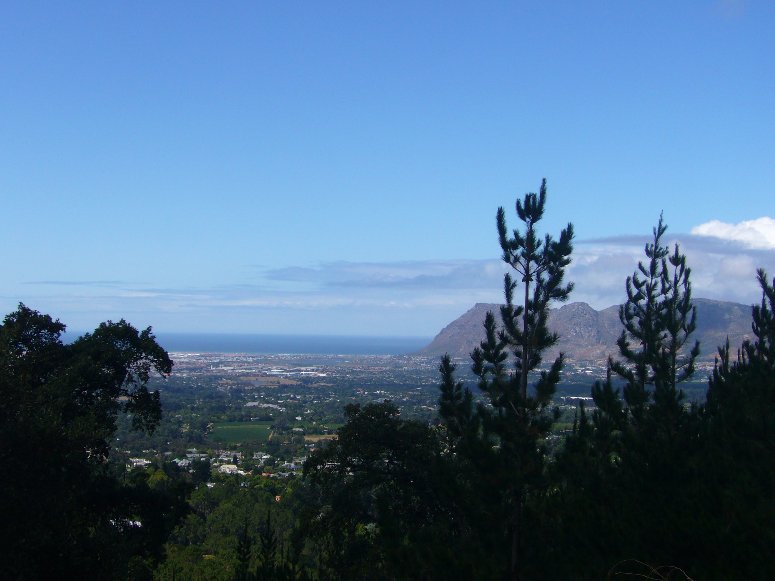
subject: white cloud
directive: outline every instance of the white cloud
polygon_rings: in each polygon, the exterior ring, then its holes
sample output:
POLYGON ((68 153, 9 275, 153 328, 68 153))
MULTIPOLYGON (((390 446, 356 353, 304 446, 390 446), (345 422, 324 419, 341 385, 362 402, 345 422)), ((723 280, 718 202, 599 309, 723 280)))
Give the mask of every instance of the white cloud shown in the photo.
POLYGON ((697 226, 690 231, 692 235, 713 237, 718 239, 741 242, 749 248, 756 249, 775 249, 775 220, 769 217, 762 217, 753 220, 749 220, 734 224, 713 220, 697 226))

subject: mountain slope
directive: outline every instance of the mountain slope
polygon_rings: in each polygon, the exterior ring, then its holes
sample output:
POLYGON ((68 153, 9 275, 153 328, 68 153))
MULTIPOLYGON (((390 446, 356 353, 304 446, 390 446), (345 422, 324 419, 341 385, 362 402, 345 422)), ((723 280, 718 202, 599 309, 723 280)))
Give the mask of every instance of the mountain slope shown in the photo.
MULTIPOLYGON (((619 307, 615 305, 599 311, 582 302, 574 302, 550 311, 549 328, 560 335, 560 341, 547 355, 544 360, 553 358, 562 350, 570 360, 583 361, 596 361, 605 360, 609 353, 615 355, 619 352, 615 342, 622 330, 618 315, 619 307)), ((703 299, 694 299, 698 314, 698 323, 694 338, 701 342, 701 358, 712 360, 716 353, 718 346, 724 343, 728 337, 733 348, 739 346, 744 338, 751 336, 751 307, 736 303, 703 299)), ((421 350, 421 354, 434 356, 448 353, 455 357, 466 357, 484 338, 483 322, 487 311, 493 311, 500 321, 499 304, 477 303, 468 311, 442 329, 429 345, 421 350)))

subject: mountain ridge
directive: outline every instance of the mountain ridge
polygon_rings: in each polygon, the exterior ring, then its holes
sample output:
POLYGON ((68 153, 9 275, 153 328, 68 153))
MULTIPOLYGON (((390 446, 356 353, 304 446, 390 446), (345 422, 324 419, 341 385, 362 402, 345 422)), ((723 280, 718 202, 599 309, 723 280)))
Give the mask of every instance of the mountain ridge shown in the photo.
MULTIPOLYGON (((614 305, 598 311, 585 302, 572 302, 550 310, 548 323, 550 330, 560 335, 559 343, 547 352, 545 360, 552 359, 562 351, 569 361, 599 361, 607 359, 608 355, 619 355, 616 341, 623 328, 619 319, 619 305, 614 305)), ((718 349, 728 338, 733 351, 741 345, 743 340, 753 336, 751 329, 751 306, 732 302, 697 298, 692 300, 697 308, 697 329, 692 337, 700 342, 701 354, 699 359, 712 361, 718 349)), ((483 323, 487 311, 492 311, 500 325, 500 303, 476 303, 473 307, 445 326, 419 354, 430 356, 449 354, 454 357, 466 357, 485 337, 483 323)))

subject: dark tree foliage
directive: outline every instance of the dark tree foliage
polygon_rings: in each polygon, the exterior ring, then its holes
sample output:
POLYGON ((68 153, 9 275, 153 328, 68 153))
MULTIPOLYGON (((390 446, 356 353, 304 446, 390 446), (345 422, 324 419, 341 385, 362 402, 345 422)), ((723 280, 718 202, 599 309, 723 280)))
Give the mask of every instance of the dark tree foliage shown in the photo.
POLYGON ((302 523, 314 542, 318 563, 318 576, 322 579, 404 579, 492 578, 492 572, 483 556, 475 553, 479 543, 469 527, 466 516, 470 504, 476 505, 476 498, 458 485, 453 467, 435 430, 426 424, 402 419, 395 405, 387 401, 363 406, 349 404, 345 411, 347 422, 338 432, 338 439, 325 449, 312 455, 305 465, 304 471, 312 486, 316 497, 302 523))
POLYGON ((679 471, 673 468, 687 444, 682 438, 687 435, 684 424, 693 420, 683 405, 683 393, 678 386, 695 372, 695 360, 699 353, 699 342, 691 343, 690 338, 696 327, 696 310, 691 300, 690 270, 676 243, 672 254, 661 242, 667 228, 661 216, 653 232, 653 241, 645 245, 647 263, 639 262, 637 271, 626 280, 627 301, 619 308, 623 330, 617 342, 621 359, 609 358, 607 379, 594 385, 591 393, 597 408, 593 414, 597 449, 607 461, 623 462, 627 465, 640 464, 638 470, 649 470, 659 482, 650 498, 657 499, 657 489, 670 496, 667 489, 679 471), (625 380, 621 398, 612 381, 613 374, 625 380))
POLYGON ((166 559, 154 570, 154 578, 160 581, 188 579, 209 579, 223 581, 275 580, 280 581, 306 581, 313 578, 311 574, 314 569, 302 553, 308 534, 307 530, 296 527, 298 508, 308 506, 303 484, 295 479, 270 479, 259 476, 243 477, 229 475, 216 478, 213 487, 201 486, 192 491, 189 500, 191 511, 172 532, 165 547, 166 559))
POLYGON ((646 263, 640 261, 637 271, 626 280, 627 301, 619 308, 623 330, 617 342, 621 359, 609 358, 607 380, 594 384, 592 394, 596 406, 590 423, 583 408, 579 410, 580 421, 569 438, 556 468, 558 478, 565 488, 565 514, 569 513, 573 503, 602 542, 590 544, 580 533, 577 546, 587 548, 578 557, 578 563, 585 563, 591 579, 606 574, 606 567, 630 559, 670 566, 680 566, 685 552, 692 550, 691 538, 686 535, 687 482, 693 477, 688 455, 694 443, 697 416, 685 409, 679 384, 692 375, 700 344, 689 342, 696 325, 696 310, 691 301, 690 269, 676 244, 673 253, 661 242, 667 228, 661 216, 651 242, 645 245, 646 263), (624 380, 622 395, 614 385, 614 375, 624 380))
POLYGON ((503 260, 518 274, 517 279, 506 273, 504 280, 505 305, 500 310, 504 328, 498 329, 494 314, 488 313, 484 323, 486 338, 472 354, 472 368, 485 399, 473 409, 471 394, 455 386, 448 358, 442 361, 442 390, 440 402, 440 416, 457 445, 456 452, 468 458, 481 474, 486 474, 488 493, 498 507, 492 511, 501 515, 500 523, 493 523, 507 542, 501 549, 504 556, 502 563, 510 579, 518 579, 526 569, 525 560, 532 544, 526 540, 525 511, 528 496, 544 488, 542 440, 548 433, 556 416, 548 412, 563 365, 562 355, 540 374, 529 391, 529 375, 542 361, 543 353, 557 342, 559 337, 547 328, 550 303, 566 301, 574 285, 564 281, 565 268, 569 265, 572 251, 573 227, 569 224, 555 241, 550 235, 540 238, 536 227, 543 217, 546 195, 546 180, 542 181, 539 194, 529 193, 515 203, 517 214, 523 225, 523 231, 514 229, 510 238, 503 208, 498 208, 497 227, 503 260), (514 296, 519 288, 521 292, 519 299, 514 296))
POLYGON ((761 269, 757 271, 757 279, 762 289, 762 299, 760 305, 752 306, 752 331, 755 338, 744 342, 735 361, 731 361, 729 342, 724 346, 719 348, 719 356, 709 386, 706 409, 718 422, 722 416, 732 412, 743 412, 745 416, 734 418, 738 428, 759 436, 774 435, 768 429, 768 421, 775 419, 768 416, 767 409, 772 403, 771 397, 775 395, 762 388, 761 382, 757 381, 751 382, 749 393, 740 392, 747 384, 739 380, 748 376, 758 380, 757 375, 768 376, 775 368, 775 283, 770 284, 764 271, 761 269))
POLYGON ((0 479, 0 512, 3 516, 2 540, 4 575, 13 578, 82 577, 111 577, 126 563, 155 530, 150 517, 140 535, 135 522, 144 508, 161 499, 136 487, 130 488, 114 471, 108 456, 119 413, 131 413, 135 427, 152 431, 160 419, 159 394, 146 388, 152 373, 169 374, 173 365, 166 352, 157 344, 149 328, 140 332, 124 321, 103 323, 99 328, 66 346, 60 339, 65 325, 21 304, 16 311, 6 316, 0 328, 0 457, 6 475, 0 479))
POLYGON ((701 411, 701 444, 698 455, 703 470, 701 485, 696 488, 706 506, 706 526, 702 540, 707 547, 707 565, 720 578, 771 579, 775 577, 775 561, 770 554, 775 543, 775 399, 775 281, 769 282, 766 273, 760 269, 757 278, 762 290, 762 302, 752 308, 752 329, 754 338, 744 342, 735 360, 731 359, 729 343, 719 349, 719 357, 709 383, 706 403, 701 411))
POLYGON ((556 549, 545 557, 549 577, 586 579, 629 578, 650 570, 653 578, 736 579, 771 579, 775 571, 770 549, 775 541, 775 496, 771 493, 775 475, 775 371, 773 313, 775 293, 761 270, 762 304, 752 309, 754 340, 744 344, 735 362, 731 362, 729 346, 721 347, 704 406, 684 406, 678 384, 692 372, 698 346, 689 339, 696 320, 690 298, 689 270, 677 249, 671 254, 659 243, 665 228, 661 221, 654 231, 654 242, 645 248, 649 261, 627 282, 628 302, 622 309, 623 334, 619 344, 624 362, 611 364, 608 379, 592 388, 596 407, 591 421, 583 407, 579 409, 578 420, 551 472, 555 494, 541 507, 556 549), (613 385, 613 372, 626 379, 623 400, 613 385))
POLYGON ((489 447, 486 443, 482 447, 482 441, 479 437, 481 429, 481 418, 475 412, 472 392, 460 381, 456 380, 454 374, 456 367, 451 361, 450 356, 444 355, 439 369, 442 379, 439 403, 439 416, 443 418, 450 445, 458 452, 465 452, 464 456, 473 457, 478 452, 483 452, 489 447), (464 449, 471 446, 476 449, 464 449))

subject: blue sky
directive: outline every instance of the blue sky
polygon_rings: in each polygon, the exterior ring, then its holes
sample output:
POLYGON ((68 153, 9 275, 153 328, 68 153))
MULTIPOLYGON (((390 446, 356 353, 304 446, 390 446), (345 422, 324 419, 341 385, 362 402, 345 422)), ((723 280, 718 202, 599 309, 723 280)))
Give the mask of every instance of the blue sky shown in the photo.
POLYGON ((549 198, 543 231, 556 234, 570 220, 577 232, 574 299, 602 307, 624 300, 624 279, 631 274, 661 210, 693 266, 695 295, 749 302, 757 300, 753 269, 760 265, 775 273, 775 3, 763 1, 710 0, 682 2, 134 2, 4 2, 0 8, 0 196, 3 218, 0 234, 0 308, 9 313, 20 300, 80 330, 123 317, 139 326, 153 325, 158 331, 196 331, 430 336, 478 301, 499 301, 502 284, 494 217, 498 206, 506 206, 514 226, 513 201, 548 178, 549 198))

